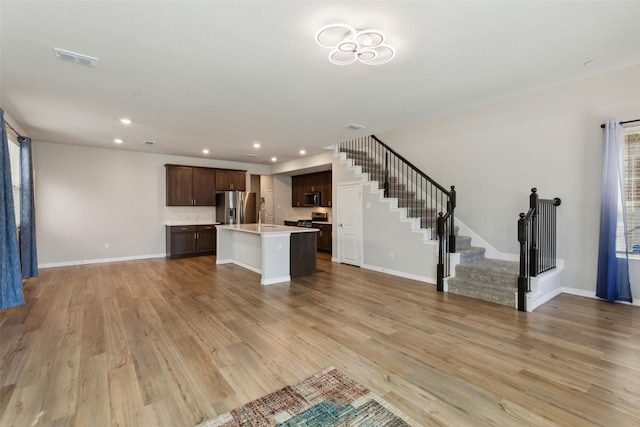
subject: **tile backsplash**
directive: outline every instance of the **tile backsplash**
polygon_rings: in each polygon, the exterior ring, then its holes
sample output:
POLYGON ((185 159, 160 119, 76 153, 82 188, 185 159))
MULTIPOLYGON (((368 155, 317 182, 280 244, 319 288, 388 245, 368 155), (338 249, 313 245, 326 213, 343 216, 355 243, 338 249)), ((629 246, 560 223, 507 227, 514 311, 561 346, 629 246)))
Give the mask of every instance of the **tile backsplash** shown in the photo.
POLYGON ((212 223, 216 222, 216 216, 215 207, 208 207, 186 206, 182 207, 170 206, 164 206, 164 220, 165 224, 195 224, 212 223))

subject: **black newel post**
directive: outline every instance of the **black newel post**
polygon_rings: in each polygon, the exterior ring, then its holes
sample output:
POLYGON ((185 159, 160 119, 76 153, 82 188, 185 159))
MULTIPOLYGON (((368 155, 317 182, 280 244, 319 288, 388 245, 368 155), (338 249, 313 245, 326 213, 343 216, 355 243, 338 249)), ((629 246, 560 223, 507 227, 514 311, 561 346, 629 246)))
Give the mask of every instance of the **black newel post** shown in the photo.
POLYGON ((388 152, 385 152, 385 157, 384 178, 384 197, 387 198, 389 197, 389 166, 388 161, 389 163, 388 156, 388 152))
POLYGON ((529 275, 532 277, 536 277, 538 273, 539 262, 538 235, 538 197, 536 188, 532 188, 530 198, 530 209, 532 210, 533 214, 531 218, 531 237, 529 260, 529 269, 530 267, 529 275))
POLYGON ((455 186, 450 186, 451 189, 449 195, 449 200, 447 204, 447 210, 450 215, 449 243, 449 253, 456 253, 456 239, 454 225, 455 227, 454 220, 454 212, 456 205, 456 193, 455 186))
POLYGON ((444 240, 445 228, 445 219, 442 212, 440 212, 437 221, 437 231, 439 247, 438 255, 437 274, 437 292, 443 292, 444 288, 444 266, 445 244, 444 240))
POLYGON ((528 282, 526 260, 527 230, 525 217, 525 213, 520 213, 518 223, 518 238, 520 249, 520 265, 518 281, 518 294, 517 309, 520 311, 526 311, 526 294, 528 290, 528 282))

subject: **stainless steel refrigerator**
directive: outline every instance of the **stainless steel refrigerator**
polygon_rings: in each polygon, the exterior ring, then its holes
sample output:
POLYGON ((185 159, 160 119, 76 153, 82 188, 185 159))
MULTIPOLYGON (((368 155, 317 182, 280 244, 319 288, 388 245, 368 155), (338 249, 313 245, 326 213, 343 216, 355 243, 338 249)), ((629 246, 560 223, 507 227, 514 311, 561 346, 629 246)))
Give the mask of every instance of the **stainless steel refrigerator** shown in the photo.
POLYGON ((252 193, 237 191, 224 191, 216 194, 216 221, 225 224, 233 224, 256 223, 256 193, 252 193))

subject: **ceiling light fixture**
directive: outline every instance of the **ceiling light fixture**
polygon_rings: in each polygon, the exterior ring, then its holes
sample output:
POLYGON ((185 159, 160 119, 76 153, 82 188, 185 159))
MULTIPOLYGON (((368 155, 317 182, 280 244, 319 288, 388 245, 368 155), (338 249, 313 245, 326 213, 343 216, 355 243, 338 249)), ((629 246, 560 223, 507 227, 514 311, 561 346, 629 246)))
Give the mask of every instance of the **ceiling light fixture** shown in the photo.
POLYGON ((254 143, 253 145, 254 149, 255 147, 256 149, 261 147, 261 144, 259 143, 254 143))
POLYGON ((121 118, 120 121, 122 124, 127 125, 131 124, 132 123, 131 119, 127 118, 121 118))
POLYGON ((117 144, 122 144, 123 142, 123 140, 119 138, 115 138, 117 139, 114 139, 114 142, 117 144))
POLYGON ((300 155, 304 155, 306 154, 306 150, 300 150, 299 153, 300 155))
POLYGON ((272 157, 271 160, 272 162, 276 162, 277 160, 277 158, 276 157, 272 157))
POLYGON ((204 154, 209 154, 209 150, 207 149, 203 149, 202 152, 204 154))
POLYGON ((321 28, 316 34, 316 41, 321 46, 332 50, 329 54, 329 60, 336 65, 348 65, 358 60, 363 63, 369 65, 376 65, 383 64, 391 60, 395 55, 395 51, 393 47, 385 43, 385 37, 383 33, 377 30, 370 29, 366 30, 356 29, 348 25, 342 24, 331 24, 321 28))

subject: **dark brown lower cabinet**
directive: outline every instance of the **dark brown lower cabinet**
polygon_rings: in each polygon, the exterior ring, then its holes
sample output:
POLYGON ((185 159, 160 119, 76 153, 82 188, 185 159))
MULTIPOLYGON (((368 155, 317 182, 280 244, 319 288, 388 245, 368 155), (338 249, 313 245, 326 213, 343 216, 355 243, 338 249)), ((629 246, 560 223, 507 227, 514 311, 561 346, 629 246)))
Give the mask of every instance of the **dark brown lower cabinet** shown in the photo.
POLYGON ((166 247, 167 257, 172 258, 206 255, 215 255, 216 251, 216 228, 212 223, 207 225, 194 225, 172 226, 166 226, 166 247))
POLYGON ((210 255, 216 253, 216 230, 214 225, 197 225, 196 228, 196 253, 199 255, 210 255))
POLYGON ((319 229, 317 240, 317 250, 332 253, 332 224, 313 223, 313 227, 319 229))
POLYGON ((317 232, 302 232, 300 233, 291 233, 290 238, 290 274, 291 278, 300 277, 310 275, 315 272, 317 263, 316 238, 317 232))

